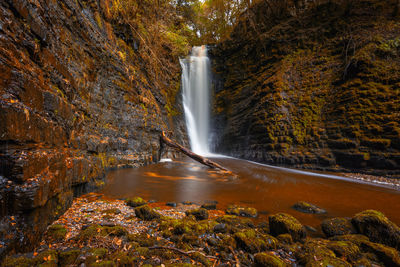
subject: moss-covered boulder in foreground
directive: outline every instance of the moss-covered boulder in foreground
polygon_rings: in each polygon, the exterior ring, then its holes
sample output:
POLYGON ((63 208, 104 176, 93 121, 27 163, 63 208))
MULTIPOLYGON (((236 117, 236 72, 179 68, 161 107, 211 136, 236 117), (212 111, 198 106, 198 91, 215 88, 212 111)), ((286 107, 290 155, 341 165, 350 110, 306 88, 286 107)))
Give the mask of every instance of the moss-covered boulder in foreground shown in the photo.
POLYGON ((400 256, 399 251, 394 248, 388 247, 384 245, 376 243, 370 242, 364 242, 361 247, 365 251, 370 252, 376 255, 381 262, 385 264, 385 266, 400 266, 400 256))
POLYGON ((138 218, 149 221, 150 220, 158 219, 162 216, 160 214, 156 212, 151 208, 146 205, 142 206, 140 206, 136 208, 135 209, 135 213, 138 218))
POLYGON ((395 224, 388 219, 383 213, 373 210, 367 210, 357 214, 353 217, 351 222, 355 227, 358 233, 362 234, 368 237, 373 242, 381 243, 400 250, 400 228, 395 224))
POLYGON ((49 226, 48 230, 47 228, 46 236, 52 240, 57 241, 61 241, 65 238, 67 233, 67 229, 62 225, 54 224, 50 226, 49 226))
POLYGON ((301 265, 316 267, 317 266, 331 266, 340 267, 338 266, 344 267, 351 266, 351 264, 344 260, 337 257, 333 251, 327 247, 328 241, 320 239, 316 239, 314 240, 310 240, 306 242, 301 250, 297 252, 297 256, 301 265))
POLYGON ((277 239, 271 236, 257 233, 254 229, 248 229, 250 230, 246 230, 238 232, 234 234, 234 238, 237 244, 237 246, 248 252, 253 253, 260 252, 264 250, 270 249, 274 249, 276 248, 278 243, 279 243, 277 239))
POLYGON ((288 233, 292 236, 293 240, 298 241, 306 237, 306 231, 304 227, 297 219, 290 215, 285 213, 280 213, 273 215, 269 216, 269 226, 270 232, 273 236, 277 236, 279 235, 288 233))
POLYGON ((355 230, 349 219, 343 218, 330 218, 332 219, 327 219, 322 222, 321 226, 322 230, 327 237, 332 237, 338 235, 342 235, 351 234, 355 233, 355 230))
POLYGON ((186 214, 187 216, 192 215, 198 220, 203 220, 208 219, 209 215, 207 210, 203 208, 198 208, 200 209, 190 210, 186 211, 186 214))
POLYGON ((126 205, 133 207, 137 207, 142 206, 147 204, 147 202, 143 199, 140 197, 132 197, 134 198, 129 198, 125 200, 126 205))
POLYGON ((288 266, 287 264, 278 257, 270 253, 259 253, 254 256, 254 266, 257 267, 283 267, 288 266))

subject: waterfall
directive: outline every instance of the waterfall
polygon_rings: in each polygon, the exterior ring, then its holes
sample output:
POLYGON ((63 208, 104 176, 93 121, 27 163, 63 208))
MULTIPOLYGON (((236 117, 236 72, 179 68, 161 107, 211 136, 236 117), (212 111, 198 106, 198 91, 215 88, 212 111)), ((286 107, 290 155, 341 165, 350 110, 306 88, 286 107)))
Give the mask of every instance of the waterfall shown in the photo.
POLYGON ((182 71, 182 89, 183 101, 186 123, 192 151, 203 156, 210 153, 209 148, 210 108, 210 62, 207 53, 207 49, 205 45, 200 47, 193 47, 190 56, 180 60, 182 71))

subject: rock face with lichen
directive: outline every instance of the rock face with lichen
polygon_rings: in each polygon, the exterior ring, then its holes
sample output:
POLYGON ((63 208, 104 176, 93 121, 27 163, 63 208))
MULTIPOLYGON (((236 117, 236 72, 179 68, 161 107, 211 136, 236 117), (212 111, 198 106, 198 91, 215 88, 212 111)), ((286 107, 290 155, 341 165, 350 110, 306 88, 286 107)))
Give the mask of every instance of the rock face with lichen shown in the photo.
POLYGON ((266 1, 261 1, 244 14, 228 40, 211 49, 215 75, 215 101, 214 106, 215 122, 215 150, 221 153, 256 161, 305 168, 329 169, 399 176, 400 164, 400 127, 399 123, 400 89, 400 41, 398 33, 400 29, 397 1, 358 0, 354 1, 322 1, 297 12, 267 5, 266 1))
POLYGON ((29 249, 48 225, 69 206, 74 195, 89 187, 101 185, 106 169, 144 165, 158 160, 160 132, 174 129, 175 139, 185 144, 184 125, 179 115, 173 116, 166 107, 172 92, 162 91, 172 84, 178 91, 180 78, 178 58, 173 59, 171 73, 175 71, 169 80, 155 81, 139 50, 141 43, 139 36, 130 35, 127 26, 107 16, 111 2, 106 0, 97 1, 89 0, 81 1, 8 0, 0 2, 0 204, 0 251, 22 248, 29 249))

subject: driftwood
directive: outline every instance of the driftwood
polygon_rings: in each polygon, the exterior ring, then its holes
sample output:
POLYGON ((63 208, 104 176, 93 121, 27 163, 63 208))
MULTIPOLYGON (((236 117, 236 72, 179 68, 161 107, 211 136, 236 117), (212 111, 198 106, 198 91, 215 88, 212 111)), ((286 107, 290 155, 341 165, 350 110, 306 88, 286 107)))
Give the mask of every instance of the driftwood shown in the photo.
POLYGON ((228 174, 232 174, 232 172, 217 163, 199 155, 174 142, 169 138, 166 135, 164 131, 163 130, 161 137, 161 141, 168 146, 173 148, 181 152, 191 158, 201 163, 202 164, 207 166, 211 168, 219 169, 228 174))

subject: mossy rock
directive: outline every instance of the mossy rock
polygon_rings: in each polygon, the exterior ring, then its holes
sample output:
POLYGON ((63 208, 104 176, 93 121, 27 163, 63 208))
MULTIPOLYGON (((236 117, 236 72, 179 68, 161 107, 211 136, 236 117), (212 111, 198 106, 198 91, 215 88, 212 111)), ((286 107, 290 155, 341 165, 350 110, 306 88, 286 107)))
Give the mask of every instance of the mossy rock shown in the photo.
POLYGON ((270 253, 256 253, 254 257, 254 266, 257 267, 282 267, 289 266, 282 260, 278 257, 270 253))
POLYGON ((353 217, 351 222, 355 227, 358 233, 362 234, 368 237, 373 242, 384 244, 397 249, 400 250, 400 228, 380 212, 373 210, 367 210, 357 214, 353 217))
POLYGON ((203 220, 208 219, 209 215, 207 210, 203 208, 198 208, 200 209, 190 210, 186 211, 186 215, 188 216, 192 215, 198 220, 203 220))
POLYGON ((34 259, 24 256, 9 256, 5 258, 1 266, 6 267, 28 267, 35 266, 35 262, 36 263, 34 259))
POLYGON ((306 213, 317 214, 323 214, 327 211, 313 204, 307 202, 301 201, 296 203, 291 207, 294 209, 300 212, 306 213))
POLYGON ((136 242, 140 247, 149 247, 153 246, 158 242, 156 237, 149 236, 148 234, 144 233, 140 233, 138 234, 134 234, 128 235, 128 241, 132 242, 136 242))
POLYGON ((142 206, 147 204, 147 202, 143 199, 140 197, 135 197, 133 198, 129 198, 125 200, 126 205, 133 207, 137 207, 142 206))
POLYGON ((82 252, 78 249, 70 249, 72 250, 68 250, 60 252, 59 253, 59 264, 62 266, 66 266, 75 264, 78 262, 76 262, 78 257, 81 253, 82 252))
POLYGON ((77 237, 80 240, 85 241, 89 240, 98 236, 105 236, 106 234, 104 228, 99 225, 95 224, 91 225, 89 225, 86 229, 82 230, 77 237))
POLYGON ((298 251, 296 255, 299 260, 299 263, 302 265, 314 267, 321 266, 327 266, 325 267, 332 266, 342 266, 344 267, 351 266, 351 264, 341 259, 337 258, 334 252, 327 247, 329 241, 320 239, 314 239, 306 242, 303 246, 302 250, 298 251))
POLYGON ((103 261, 95 262, 90 265, 92 267, 114 267, 118 265, 113 261, 109 260, 105 260, 103 261))
POLYGON ((67 233, 67 230, 64 225, 54 224, 48 227, 46 235, 52 240, 55 241, 60 241, 64 240, 67 233))
POLYGON ((37 267, 38 266, 58 266, 58 252, 55 250, 47 250, 40 253, 35 257, 37 267))
POLYGON ((123 227, 119 225, 115 225, 117 226, 106 226, 102 227, 104 231, 105 231, 107 235, 112 236, 123 236, 128 234, 128 231, 123 227))
POLYGON ((216 203, 206 203, 202 205, 201 208, 203 208, 207 210, 215 210, 216 208, 216 203))
POLYGON ((361 252, 358 246, 353 243, 349 241, 332 241, 327 244, 327 247, 335 253, 336 257, 343 259, 347 261, 354 261, 360 258, 361 252))
POLYGON ((330 218, 332 219, 327 219, 322 222, 321 226, 322 230, 324 233, 328 238, 333 236, 340 235, 354 234, 355 230, 349 219, 343 218, 330 218))
POLYGON ((239 216, 248 217, 257 217, 257 211, 255 208, 247 207, 243 207, 235 205, 231 205, 227 207, 226 212, 227 214, 239 216))
POLYGON ((119 251, 115 253, 110 257, 113 262, 118 264, 116 265, 118 266, 134 266, 134 258, 129 256, 128 253, 124 252, 119 252, 119 251))
POLYGON ((240 229, 251 228, 255 228, 254 222, 250 219, 246 218, 242 218, 234 215, 226 215, 216 218, 216 220, 219 223, 223 223, 229 226, 231 226, 230 229, 240 229))
POLYGON ((336 241, 349 241, 360 247, 360 246, 366 242, 369 242, 369 240, 367 236, 356 234, 351 234, 347 235, 344 235, 336 236, 329 238, 329 240, 336 241))
POLYGON ((234 238, 237 244, 237 246, 250 253, 253 253, 260 252, 267 249, 274 249, 277 247, 278 241, 277 239, 271 236, 267 235, 263 235, 258 233, 253 229, 248 229, 250 230, 245 230, 234 234, 234 238))
POLYGON ((282 235, 278 235, 276 238, 282 243, 287 244, 291 244, 293 243, 293 239, 291 235, 289 234, 280 234, 282 235))
POLYGON ((386 246, 385 245, 371 242, 366 242, 361 245, 363 251, 371 252, 376 255, 381 262, 385 264, 385 266, 400 266, 400 255, 398 250, 394 248, 386 246))
POLYGON ((142 206, 140 206, 136 208, 135 209, 135 213, 137 217, 143 220, 149 221, 152 220, 158 219, 162 216, 160 214, 156 212, 152 209, 146 205, 142 206))
POLYGON ((287 233, 291 235, 294 241, 298 241, 304 239, 306 236, 306 232, 305 228, 297 219, 290 215, 285 213, 280 213, 278 214, 269 216, 269 224, 270 232, 273 236, 277 236, 281 234, 285 234, 287 233))

